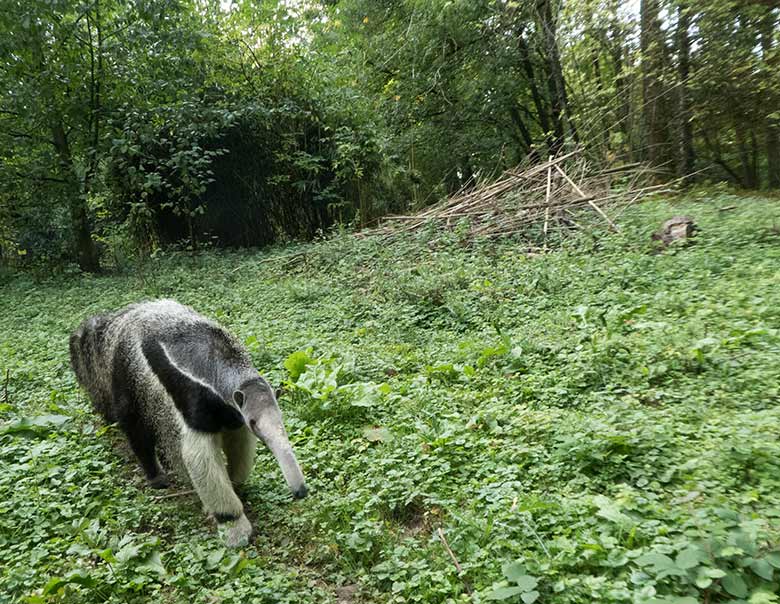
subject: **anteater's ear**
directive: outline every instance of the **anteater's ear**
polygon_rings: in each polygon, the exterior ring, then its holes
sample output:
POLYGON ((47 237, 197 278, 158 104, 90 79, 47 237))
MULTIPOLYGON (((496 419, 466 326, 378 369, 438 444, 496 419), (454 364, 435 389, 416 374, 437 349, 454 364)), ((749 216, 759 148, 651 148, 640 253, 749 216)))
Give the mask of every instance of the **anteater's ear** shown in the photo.
POLYGON ((245 401, 245 397, 244 393, 240 390, 235 390, 233 394, 233 400, 239 408, 243 407, 245 401))

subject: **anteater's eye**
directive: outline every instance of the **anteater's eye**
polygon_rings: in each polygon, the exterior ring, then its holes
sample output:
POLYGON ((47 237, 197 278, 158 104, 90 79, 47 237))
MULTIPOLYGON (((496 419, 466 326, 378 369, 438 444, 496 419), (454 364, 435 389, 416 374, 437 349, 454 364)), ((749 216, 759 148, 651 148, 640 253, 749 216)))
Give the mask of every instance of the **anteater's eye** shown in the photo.
POLYGON ((245 401, 245 397, 243 392, 239 390, 235 390, 233 394, 233 398, 234 402, 238 405, 239 409, 243 407, 245 401))

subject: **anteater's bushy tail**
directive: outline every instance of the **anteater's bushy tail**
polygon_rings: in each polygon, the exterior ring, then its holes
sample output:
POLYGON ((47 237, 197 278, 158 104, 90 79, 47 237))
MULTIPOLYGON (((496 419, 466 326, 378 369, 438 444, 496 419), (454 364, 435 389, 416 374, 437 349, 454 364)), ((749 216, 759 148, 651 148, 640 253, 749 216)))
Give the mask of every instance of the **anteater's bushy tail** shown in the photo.
POLYGON ((110 382, 110 361, 104 357, 105 344, 104 340, 105 330, 113 315, 98 315, 85 320, 71 335, 69 341, 70 363, 79 383, 88 393, 94 408, 109 423, 114 423, 117 419, 111 403, 110 382))

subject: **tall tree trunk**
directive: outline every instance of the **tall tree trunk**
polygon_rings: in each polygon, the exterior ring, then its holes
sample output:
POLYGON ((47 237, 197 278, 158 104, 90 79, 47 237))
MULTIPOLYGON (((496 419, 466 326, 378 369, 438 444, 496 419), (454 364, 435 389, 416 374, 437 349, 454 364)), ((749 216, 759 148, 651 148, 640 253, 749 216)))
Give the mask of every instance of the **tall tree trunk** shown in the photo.
POLYGON ((640 39, 643 88, 643 115, 645 143, 645 156, 648 162, 655 167, 668 171, 671 167, 671 147, 669 133, 669 115, 663 80, 666 61, 666 48, 661 27, 659 0, 641 0, 640 9, 640 24, 641 30, 640 39))
POLYGON ((752 127, 750 130, 750 161, 751 177, 753 184, 753 188, 757 189, 761 189, 761 175, 759 169, 759 157, 760 155, 758 139, 755 131, 752 127))
POLYGON ((97 273, 100 269, 99 258, 96 247, 92 239, 86 200, 82 193, 82 187, 73 164, 70 146, 62 117, 58 110, 44 56, 40 31, 34 30, 31 49, 41 82, 41 96, 47 104, 48 114, 48 126, 53 144, 65 183, 65 190, 73 235, 73 245, 79 267, 85 271, 97 273))
MULTIPOLYGON (((767 116, 764 121, 764 133, 767 161, 767 183, 770 188, 780 188, 780 121, 776 118, 767 116)), ((767 80, 776 77, 776 67, 770 66, 770 56, 773 52, 773 39, 776 22, 776 18, 772 8, 770 6, 761 22, 761 36, 762 58, 765 66, 764 73, 767 80)), ((775 113, 778 106, 778 95, 776 86, 772 86, 770 81, 767 81, 764 107, 767 112, 775 113)))
POLYGON ((677 43, 678 59, 678 129, 678 147, 677 176, 682 177, 692 174, 695 170, 695 153, 693 139, 692 115, 690 105, 690 97, 688 87, 688 80, 690 73, 690 55, 691 45, 689 32, 691 23, 691 14, 683 2, 678 7, 677 43))
POLYGON ((510 117, 517 128, 520 134, 523 145, 523 155, 529 153, 533 147, 533 140, 530 132, 522 117, 518 108, 516 105, 511 105, 509 108, 510 117))
POLYGON ((91 236, 91 231, 86 203, 80 191, 81 187, 75 175, 69 144, 61 120, 55 119, 51 123, 52 140, 59 160, 66 179, 66 194, 69 206, 69 212, 74 239, 74 245, 80 270, 97 273, 100 269, 99 259, 96 247, 91 236))
POLYGON ((753 161, 754 141, 749 144, 745 137, 745 130, 742 124, 737 123, 734 127, 742 173, 742 181, 746 189, 758 189, 758 184, 755 169, 755 162, 753 161))
MULTIPOLYGON (((550 118, 544 99, 537 85, 535 71, 532 62, 528 44, 524 36, 524 32, 520 31, 518 35, 518 45, 520 53, 521 63, 525 72, 539 123, 543 131, 548 146, 551 151, 555 144, 553 139, 550 118)), ((513 114, 512 119, 517 121, 513 114)))
MULTIPOLYGON (((604 99, 604 84, 601 66, 601 48, 595 44, 592 53, 592 63, 594 70, 594 75, 596 83, 597 95, 599 100, 604 99)), ((609 111, 602 111, 601 122, 601 127, 602 131, 601 135, 602 153, 605 158, 610 154, 610 133, 612 125, 609 118, 609 111)))
POLYGON ((633 146, 631 142, 631 98, 629 81, 624 68, 624 46, 621 33, 618 28, 618 21, 616 18, 612 23, 609 43, 613 66, 616 75, 615 84, 618 98, 617 113, 617 126, 622 135, 621 151, 625 153, 628 161, 633 161, 633 146))
MULTIPOLYGON (((723 168, 726 173, 732 178, 734 182, 744 187, 745 185, 743 178, 737 171, 724 160, 720 146, 718 142, 717 138, 713 139, 708 133, 708 126, 705 124, 701 130, 701 134, 706 146, 712 155, 714 161, 723 168)), ((716 131, 715 133, 716 138, 719 132, 716 131)))
POLYGON ((548 62, 548 86, 550 93, 553 120, 556 132, 556 146, 559 150, 565 142, 565 126, 568 125, 570 135, 573 141, 578 141, 578 134, 571 115, 568 104, 568 97, 561 62, 556 32, 556 20, 552 9, 551 0, 537 0, 537 11, 542 39, 542 46, 548 62))

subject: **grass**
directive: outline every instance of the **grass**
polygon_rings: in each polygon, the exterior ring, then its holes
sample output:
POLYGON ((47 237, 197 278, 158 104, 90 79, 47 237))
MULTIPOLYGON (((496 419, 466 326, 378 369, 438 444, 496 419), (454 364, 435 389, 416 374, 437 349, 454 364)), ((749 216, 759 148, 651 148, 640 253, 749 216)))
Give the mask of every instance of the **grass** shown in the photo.
POLYGON ((8 379, 0 410, 0 602, 427 602, 748 602, 755 604, 777 602, 780 560, 780 205, 776 200, 703 192, 683 200, 646 202, 623 217, 619 234, 573 237, 549 254, 529 257, 513 242, 465 244, 454 234, 444 242, 422 236, 388 242, 341 237, 264 252, 168 254, 126 273, 101 276, 4 275, 0 305, 0 361, 8 379), (245 495, 258 534, 251 547, 226 551, 192 495, 158 499, 129 460, 116 427, 100 425, 67 365, 67 335, 85 315, 153 297, 173 297, 219 320, 246 342, 263 374, 288 388, 281 401, 292 440, 313 494, 293 503, 270 454, 262 451, 245 495), (648 236, 666 217, 690 213, 702 229, 695 244, 654 255, 648 236), (444 537, 463 570, 459 574, 440 536, 444 537))

